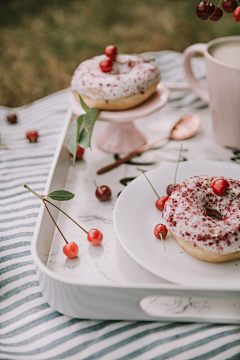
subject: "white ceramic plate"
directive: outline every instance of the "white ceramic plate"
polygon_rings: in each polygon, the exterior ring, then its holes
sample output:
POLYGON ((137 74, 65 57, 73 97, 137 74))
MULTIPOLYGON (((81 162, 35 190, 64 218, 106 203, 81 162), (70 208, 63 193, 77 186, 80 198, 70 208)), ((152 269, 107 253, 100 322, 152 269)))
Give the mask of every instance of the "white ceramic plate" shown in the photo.
MULTIPOLYGON (((165 240, 166 253, 161 242, 154 237, 153 230, 156 224, 163 222, 160 211, 155 208, 156 195, 143 175, 141 175, 130 184, 126 188, 119 197, 116 203, 114 211, 114 225, 117 236, 121 244, 127 253, 141 266, 152 273, 166 280, 182 285, 195 287, 218 288, 230 289, 231 288, 240 288, 240 260, 223 263, 210 263, 199 260, 185 253, 169 233, 165 240)), ((195 175, 205 175, 224 176, 235 179, 240 180, 240 169, 239 165, 214 161, 191 161, 180 163, 177 178, 177 182, 179 183, 195 175)), ((170 164, 170 165, 159 167, 148 172, 147 175, 160 197, 166 194, 166 186, 173 182, 176 164, 170 164)))

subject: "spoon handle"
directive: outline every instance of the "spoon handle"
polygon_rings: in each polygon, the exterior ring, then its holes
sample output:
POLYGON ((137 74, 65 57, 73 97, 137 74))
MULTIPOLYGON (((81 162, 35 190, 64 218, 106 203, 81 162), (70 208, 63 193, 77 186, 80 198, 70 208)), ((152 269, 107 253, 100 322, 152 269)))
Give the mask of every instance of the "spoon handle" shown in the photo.
POLYGON ((98 170, 97 173, 99 175, 107 172, 117 167, 123 163, 131 159, 141 153, 149 149, 155 145, 159 142, 163 140, 168 139, 168 137, 162 137, 149 144, 144 145, 132 152, 126 156, 120 159, 119 159, 112 163, 98 170))

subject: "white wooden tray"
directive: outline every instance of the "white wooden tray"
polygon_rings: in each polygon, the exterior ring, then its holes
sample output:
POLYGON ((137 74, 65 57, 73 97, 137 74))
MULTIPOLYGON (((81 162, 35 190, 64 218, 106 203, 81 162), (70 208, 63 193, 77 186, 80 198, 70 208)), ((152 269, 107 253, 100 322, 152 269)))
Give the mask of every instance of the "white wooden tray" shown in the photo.
MULTIPOLYGON (((148 272, 132 260, 119 244, 114 230, 112 217, 117 195, 124 187, 118 180, 139 174, 137 167, 124 165, 115 170, 100 177, 96 175, 97 169, 113 160, 112 156, 101 151, 95 145, 95 138, 105 125, 101 122, 97 122, 93 136, 93 150, 87 149, 84 155, 84 160, 72 165, 68 152, 64 146, 65 135, 70 122, 75 117, 69 109, 54 158, 45 190, 45 194, 58 189, 64 189, 72 192, 76 195, 71 201, 61 203, 61 208, 71 216, 86 229, 97 228, 104 234, 103 246, 95 247, 91 246, 86 239, 86 234, 52 206, 51 211, 68 241, 75 241, 79 247, 79 257, 72 259, 67 259, 62 251, 64 242, 42 204, 32 243, 32 254, 36 266, 42 293, 45 299, 53 308, 62 313, 72 317, 94 319, 156 320, 171 321, 188 321, 223 323, 240 323, 240 296, 239 286, 235 288, 226 290, 220 287, 213 291, 203 287, 199 288, 183 287, 168 282, 148 272), (102 203, 95 197, 95 187, 93 179, 100 185, 108 185, 112 190, 113 196, 111 201, 102 203)), ((152 132, 156 133, 153 125, 152 132)))

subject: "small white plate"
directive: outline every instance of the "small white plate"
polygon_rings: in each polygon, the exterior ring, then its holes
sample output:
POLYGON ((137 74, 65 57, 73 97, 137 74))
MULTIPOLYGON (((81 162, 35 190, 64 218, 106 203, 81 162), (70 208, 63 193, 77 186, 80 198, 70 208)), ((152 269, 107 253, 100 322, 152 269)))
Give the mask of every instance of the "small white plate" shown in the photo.
MULTIPOLYGON (((185 286, 228 289, 232 288, 240 289, 240 260, 221 263, 210 263, 196 259, 188 254, 181 248, 169 233, 164 241, 166 252, 165 252, 161 241, 155 238, 153 231, 155 226, 159 223, 163 222, 161 214, 155 207, 156 195, 147 181, 143 174, 129 184, 119 197, 116 203, 113 216, 115 230, 118 238, 125 251, 141 266, 150 272, 168 281, 185 286)), ((196 175, 204 175, 223 176, 235 179, 240 180, 240 169, 239 165, 228 163, 213 161, 187 161, 179 164, 177 178, 177 182, 180 183, 186 179, 196 175)), ((157 192, 159 196, 166 195, 166 187, 173 182, 176 167, 176 163, 160 167, 148 172, 147 175, 157 192)))

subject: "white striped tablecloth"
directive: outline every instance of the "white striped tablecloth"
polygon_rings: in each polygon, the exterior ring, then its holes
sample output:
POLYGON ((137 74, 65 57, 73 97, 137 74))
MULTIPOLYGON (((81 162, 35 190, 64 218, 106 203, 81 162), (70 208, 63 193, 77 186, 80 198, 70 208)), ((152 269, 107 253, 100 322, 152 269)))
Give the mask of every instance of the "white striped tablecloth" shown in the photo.
MULTIPOLYGON (((0 131, 2 143, 10 149, 0 149, 0 287, 0 359, 42 359, 93 359, 192 359, 196 360, 219 359, 240 360, 240 326, 212 324, 147 322, 81 320, 67 317, 55 311, 43 300, 30 251, 31 242, 40 206, 40 202, 21 186, 26 183, 38 192, 43 193, 56 146, 68 107, 69 88, 35 102, 28 106, 14 109, 18 116, 18 124, 11 125, 6 122, 6 114, 11 110, 0 106, 0 131), (30 145, 25 138, 26 131, 36 128, 40 134, 40 141, 30 145)), ((185 81, 182 65, 182 54, 170 51, 151 53, 156 57, 162 76, 162 81, 178 82, 185 81)), ((168 107, 177 108, 191 107, 197 109, 207 107, 193 92, 172 93, 168 107)), ((205 69, 203 59, 196 59, 194 64, 199 78, 205 78, 205 69)))

